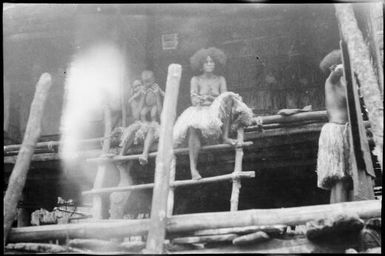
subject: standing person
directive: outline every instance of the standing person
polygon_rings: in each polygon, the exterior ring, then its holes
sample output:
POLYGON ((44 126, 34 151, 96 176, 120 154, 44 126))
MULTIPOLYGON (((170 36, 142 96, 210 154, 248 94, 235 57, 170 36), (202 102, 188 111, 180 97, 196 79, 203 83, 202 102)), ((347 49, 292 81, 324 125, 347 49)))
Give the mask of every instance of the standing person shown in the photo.
POLYGON ((234 93, 227 91, 227 84, 225 78, 215 73, 216 65, 220 64, 224 65, 226 61, 226 55, 219 49, 212 47, 207 49, 202 49, 196 52, 190 59, 191 64, 193 69, 199 69, 202 73, 197 76, 193 76, 190 83, 191 100, 192 106, 186 109, 178 118, 174 127, 174 142, 176 147, 186 140, 185 139, 188 135, 188 142, 190 162, 190 168, 192 179, 197 180, 201 179, 197 166, 198 157, 202 142, 207 143, 216 141, 221 137, 223 142, 235 146, 237 141, 228 137, 231 128, 235 129, 241 125, 246 126, 251 124, 252 116, 252 111, 242 101, 241 97, 234 93), (237 120, 231 125, 232 119, 237 120))
MULTIPOLYGON (((330 190, 330 203, 344 202, 353 200, 352 162, 352 151, 349 139, 351 135, 350 132, 346 92, 346 83, 340 50, 335 50, 330 53, 321 61, 320 66, 321 70, 325 72, 329 69, 331 72, 325 83, 325 103, 329 120, 322 128, 319 140, 319 144, 317 164, 318 187, 326 190, 330 190)), ((359 195, 369 200, 372 189, 373 181, 370 176, 364 176, 365 180, 361 178, 359 183, 354 182, 364 187, 365 195, 359 195)), ((358 172, 366 172, 363 170, 358 170, 358 172)))

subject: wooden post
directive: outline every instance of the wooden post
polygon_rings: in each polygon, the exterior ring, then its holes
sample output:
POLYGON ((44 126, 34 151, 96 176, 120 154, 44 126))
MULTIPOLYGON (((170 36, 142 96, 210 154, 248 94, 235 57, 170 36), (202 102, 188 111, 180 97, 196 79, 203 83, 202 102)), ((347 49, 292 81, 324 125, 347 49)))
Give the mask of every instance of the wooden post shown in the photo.
POLYGON ((169 192, 170 170, 171 160, 173 156, 173 127, 176 115, 176 106, 182 69, 180 65, 176 64, 171 64, 168 69, 168 73, 163 110, 161 114, 161 119, 160 136, 158 148, 158 154, 156 160, 156 165, 152 203, 150 229, 148 235, 146 247, 146 253, 152 253, 161 254, 163 251, 163 245, 166 231, 167 209, 167 201, 169 192))
POLYGON ((350 61, 352 65, 352 73, 357 74, 357 79, 360 85, 360 92, 363 97, 368 113, 369 123, 370 121, 374 141, 376 146, 373 152, 377 157, 380 163, 382 170, 383 168, 382 154, 383 152, 383 101, 379 87, 370 58, 368 46, 365 44, 363 36, 357 24, 351 4, 336 4, 335 6, 337 18, 339 22, 341 32, 344 40, 347 44, 350 56, 350 61))
MULTIPOLYGON (((169 191, 168 198, 167 217, 171 217, 173 213, 174 205, 174 195, 175 187, 173 186, 171 186, 169 191)), ((174 183, 175 179, 176 169, 176 159, 174 154, 171 161, 170 172, 170 185, 174 183)))
MULTIPOLYGON (((110 148, 111 139, 110 136, 112 128, 111 111, 108 105, 109 104, 105 104, 104 109, 104 121, 105 127, 103 147, 102 150, 104 154, 107 154, 110 148)), ((93 188, 96 189, 102 188, 104 183, 107 170, 109 164, 111 164, 107 162, 99 163, 97 172, 93 188)), ((94 219, 102 219, 103 215, 103 201, 101 195, 94 195, 93 200, 93 205, 92 214, 94 219)))
MULTIPOLYGON (((232 183, 233 181, 232 188, 232 192, 230 201, 231 205, 230 211, 237 211, 238 209, 239 200, 239 196, 241 185, 241 179, 239 178, 233 178, 232 183)), ((243 152, 243 148, 242 146, 238 146, 235 151, 235 163, 234 174, 242 172, 242 168, 243 152)), ((237 134, 237 139, 238 143, 243 143, 244 141, 244 130, 243 128, 239 128, 237 134)))
POLYGON ((16 163, 11 174, 4 199, 4 245, 5 245, 8 233, 11 227, 17 213, 17 205, 22 195, 22 192, 26 181, 29 168, 35 145, 40 136, 41 128, 41 124, 45 104, 50 87, 52 82, 51 75, 47 73, 43 73, 37 83, 34 98, 32 102, 28 121, 22 145, 17 158, 16 163))
POLYGON ((344 69, 344 73, 346 81, 346 90, 348 109, 348 113, 351 135, 349 137, 351 148, 350 150, 353 152, 351 161, 353 166, 352 171, 354 196, 359 200, 366 199, 374 199, 373 185, 370 174, 374 180, 375 176, 367 138, 366 131, 363 124, 357 85, 355 82, 355 77, 350 67, 350 60, 346 45, 342 40, 341 45, 344 69))
MULTIPOLYGON (((110 196, 110 219, 123 219, 124 213, 124 211, 126 204, 131 192, 130 191, 127 191, 123 192, 113 192, 110 196)), ((129 186, 133 184, 132 178, 130 174, 131 169, 133 164, 133 161, 129 161, 128 163, 117 163, 116 166, 119 170, 120 178, 119 183, 117 187, 122 187, 129 186)))

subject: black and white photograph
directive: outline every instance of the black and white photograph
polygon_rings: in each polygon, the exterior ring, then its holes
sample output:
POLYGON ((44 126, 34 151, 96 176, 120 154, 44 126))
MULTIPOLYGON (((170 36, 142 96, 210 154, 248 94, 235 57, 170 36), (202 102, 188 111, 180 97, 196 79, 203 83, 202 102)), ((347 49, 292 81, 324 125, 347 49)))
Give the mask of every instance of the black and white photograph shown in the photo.
POLYGON ((2 4, 3 26, 3 235, 4 254, 75 254, 84 255, 181 254, 303 254, 317 253, 336 254, 367 253, 382 254, 381 229, 383 163, 383 63, 383 0, 343 1, 324 3, 278 3, 249 0, 230 3, 211 2, 203 3, 28 3, 6 2, 2 4))

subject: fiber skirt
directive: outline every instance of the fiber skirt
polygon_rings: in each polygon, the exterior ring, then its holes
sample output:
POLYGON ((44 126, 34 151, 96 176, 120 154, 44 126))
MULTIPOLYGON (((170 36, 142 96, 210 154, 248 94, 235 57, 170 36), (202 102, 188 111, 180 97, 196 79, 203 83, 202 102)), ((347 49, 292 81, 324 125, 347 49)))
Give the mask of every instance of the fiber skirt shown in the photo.
POLYGON ((339 181, 346 179, 350 179, 352 174, 352 167, 350 158, 349 131, 348 124, 326 123, 322 128, 319 140, 319 145, 317 163, 317 186, 322 189, 329 190, 339 181))
POLYGON ((186 109, 178 118, 174 126, 173 137, 175 146, 181 145, 185 141, 187 134, 189 128, 194 128, 200 130, 202 138, 205 142, 211 142, 219 139, 222 134, 222 127, 225 119, 231 116, 232 129, 234 130, 241 126, 247 126, 251 124, 253 115, 252 110, 245 105, 242 101, 242 99, 239 95, 232 92, 224 92, 216 98, 210 106, 192 106, 186 109))

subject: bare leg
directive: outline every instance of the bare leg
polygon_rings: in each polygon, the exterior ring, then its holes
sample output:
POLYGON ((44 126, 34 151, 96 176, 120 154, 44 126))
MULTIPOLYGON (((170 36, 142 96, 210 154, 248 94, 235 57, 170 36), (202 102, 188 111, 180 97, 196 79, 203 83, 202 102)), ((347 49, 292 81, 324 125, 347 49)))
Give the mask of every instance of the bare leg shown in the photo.
POLYGON ((122 147, 120 154, 120 155, 124 155, 129 147, 133 144, 135 136, 135 132, 140 128, 140 125, 132 124, 134 125, 130 125, 127 129, 128 129, 127 134, 123 139, 123 140, 120 146, 122 147))
POLYGON ((330 203, 333 204, 333 203, 346 202, 349 200, 349 192, 344 181, 340 181, 336 183, 334 187, 332 187, 330 194, 330 203))
POLYGON ((151 116, 151 120, 153 121, 157 121, 157 113, 158 113, 156 105, 155 107, 154 105, 151 109, 151 113, 150 111, 151 116))
POLYGON ((190 167, 191 175, 193 180, 198 180, 202 178, 198 171, 196 167, 197 165, 198 157, 201 145, 201 143, 196 129, 192 128, 189 128, 189 142, 188 140, 189 149, 190 167))
POLYGON ((152 144, 154 139, 154 135, 155 131, 153 127, 151 127, 148 131, 144 142, 144 146, 142 155, 139 157, 139 161, 141 165, 146 165, 148 162, 148 155, 150 147, 152 144))
POLYGON ((237 142, 238 141, 234 139, 230 139, 229 136, 230 129, 231 123, 231 115, 224 120, 223 130, 222 133, 223 143, 233 145, 231 146, 236 146, 237 142))
POLYGON ((143 107, 140 113, 140 117, 142 122, 145 122, 146 120, 146 114, 147 114, 149 110, 148 107, 143 107))

